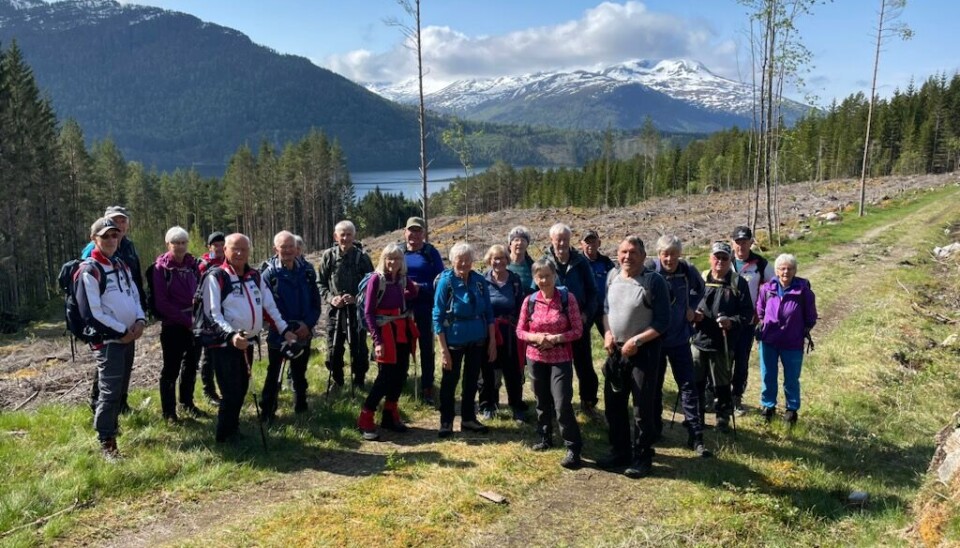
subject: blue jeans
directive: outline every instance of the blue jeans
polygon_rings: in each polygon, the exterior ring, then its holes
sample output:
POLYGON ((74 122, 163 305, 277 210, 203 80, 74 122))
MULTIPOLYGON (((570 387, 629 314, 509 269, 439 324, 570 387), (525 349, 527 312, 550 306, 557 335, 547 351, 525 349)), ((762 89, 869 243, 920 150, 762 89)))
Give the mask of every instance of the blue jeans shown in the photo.
POLYGON ((759 342, 760 372, 762 381, 760 402, 763 407, 776 407, 778 387, 778 361, 782 362, 784 371, 784 392, 787 410, 799 410, 801 402, 800 397, 800 383, 799 378, 801 373, 803 357, 803 350, 782 350, 771 344, 759 342))

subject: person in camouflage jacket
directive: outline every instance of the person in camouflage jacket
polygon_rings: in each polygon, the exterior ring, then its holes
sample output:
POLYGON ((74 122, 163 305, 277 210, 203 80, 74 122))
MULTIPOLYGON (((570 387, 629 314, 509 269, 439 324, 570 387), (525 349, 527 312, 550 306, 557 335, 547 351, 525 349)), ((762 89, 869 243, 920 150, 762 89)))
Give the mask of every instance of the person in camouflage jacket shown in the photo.
POLYGON ((356 229, 352 222, 345 220, 336 224, 334 232, 335 245, 323 252, 318 268, 318 283, 322 301, 328 305, 327 330, 328 356, 326 364, 338 388, 344 385, 344 364, 345 342, 350 346, 352 383, 362 389, 369 366, 369 359, 365 332, 357 320, 356 298, 359 284, 365 275, 373 271, 371 259, 355 241, 356 229))

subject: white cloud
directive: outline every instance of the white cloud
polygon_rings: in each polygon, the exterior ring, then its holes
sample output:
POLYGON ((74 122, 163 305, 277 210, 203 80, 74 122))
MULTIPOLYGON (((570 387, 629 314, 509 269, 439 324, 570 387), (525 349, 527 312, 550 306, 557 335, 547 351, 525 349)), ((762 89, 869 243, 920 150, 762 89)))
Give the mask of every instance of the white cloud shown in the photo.
MULTIPOLYGON (((458 79, 512 75, 548 70, 584 68, 611 64, 631 59, 689 58, 699 60, 716 73, 736 78, 736 45, 730 40, 718 40, 706 20, 689 20, 668 14, 652 12, 640 1, 628 1, 624 3, 605 2, 585 11, 581 18, 553 26, 530 28, 496 36, 469 36, 445 26, 426 26, 422 32, 424 68, 431 89, 458 79)), ((415 56, 400 40, 398 31, 398 43, 388 51, 378 53, 361 50, 331 56, 317 63, 354 80, 365 82, 400 82, 416 75, 415 56)))

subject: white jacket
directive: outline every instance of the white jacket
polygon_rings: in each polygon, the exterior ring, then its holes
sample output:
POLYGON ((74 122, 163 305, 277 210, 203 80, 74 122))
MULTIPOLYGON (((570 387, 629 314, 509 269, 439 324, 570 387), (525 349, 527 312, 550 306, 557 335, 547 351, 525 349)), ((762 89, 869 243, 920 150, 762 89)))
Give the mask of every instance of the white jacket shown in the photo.
POLYGON ((288 324, 282 317, 276 305, 272 294, 264 284, 262 277, 254 275, 256 271, 248 267, 242 279, 227 262, 222 267, 229 277, 231 283, 221 288, 217 276, 206 276, 202 290, 204 311, 225 333, 245 332, 250 336, 255 336, 263 330, 264 319, 280 333, 287 331, 288 324), (222 291, 230 291, 224 297, 222 291))
POLYGON ((80 276, 89 312, 92 317, 94 327, 105 336, 105 343, 115 342, 124 335, 138 320, 145 321, 145 314, 140 304, 140 296, 129 269, 122 261, 114 262, 97 253, 93 253, 90 258, 99 264, 106 276, 106 285, 102 296, 100 290, 99 272, 93 268, 85 269, 80 276))

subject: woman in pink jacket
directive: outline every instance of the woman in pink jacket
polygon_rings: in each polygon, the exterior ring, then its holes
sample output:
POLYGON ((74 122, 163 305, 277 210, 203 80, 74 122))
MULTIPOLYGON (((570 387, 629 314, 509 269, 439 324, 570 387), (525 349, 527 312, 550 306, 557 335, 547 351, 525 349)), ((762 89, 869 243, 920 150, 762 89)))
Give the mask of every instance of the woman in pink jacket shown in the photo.
POLYGON ((567 451, 560 463, 562 467, 574 469, 581 465, 582 438, 572 405, 572 385, 573 375, 571 342, 579 339, 583 330, 578 304, 575 297, 563 287, 556 287, 556 268, 550 259, 542 258, 533 263, 531 269, 533 280, 539 289, 525 299, 521 308, 517 331, 518 338, 527 343, 526 358, 536 400, 537 424, 540 441, 532 447, 538 452, 553 447, 552 430, 554 413, 567 451))

